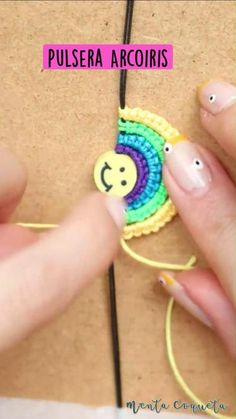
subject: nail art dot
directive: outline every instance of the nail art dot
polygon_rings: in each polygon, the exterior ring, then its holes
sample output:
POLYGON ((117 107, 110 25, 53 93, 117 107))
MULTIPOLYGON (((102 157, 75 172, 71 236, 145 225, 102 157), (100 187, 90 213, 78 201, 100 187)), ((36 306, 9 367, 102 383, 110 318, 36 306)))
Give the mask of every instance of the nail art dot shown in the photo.
POLYGON ((164 152, 167 154, 171 152, 173 148, 172 144, 168 143, 165 143, 164 148, 164 152))
POLYGON ((120 172, 124 172, 125 171, 125 167, 121 167, 120 170, 120 172))
POLYGON ((213 95, 210 95, 208 99, 210 103, 214 103, 216 99, 216 95, 212 94, 213 95))
POLYGON ((121 183, 122 186, 126 186, 127 185, 127 181, 126 180, 122 180, 121 183))
POLYGON ((193 163, 194 167, 195 167, 200 170, 201 169, 203 168, 203 162, 199 159, 194 159, 193 163))
POLYGON ((159 279, 159 283, 162 285, 165 285, 166 283, 164 279, 160 277, 159 279))

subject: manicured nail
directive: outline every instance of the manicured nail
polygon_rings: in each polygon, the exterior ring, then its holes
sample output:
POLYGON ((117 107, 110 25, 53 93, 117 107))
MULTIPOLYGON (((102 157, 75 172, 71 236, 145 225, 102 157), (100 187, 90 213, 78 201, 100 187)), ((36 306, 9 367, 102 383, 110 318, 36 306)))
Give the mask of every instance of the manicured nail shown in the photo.
POLYGON ((202 193, 208 190, 211 180, 211 174, 209 169, 198 149, 192 142, 188 141, 180 141, 173 145, 166 143, 164 148, 165 156, 165 162, 169 171, 172 175, 178 185, 184 190, 188 192, 202 193))
POLYGON ((212 323, 208 317, 201 308, 196 305, 188 295, 184 288, 181 284, 176 281, 172 275, 166 272, 160 272, 159 278, 158 278, 160 283, 167 292, 184 308, 195 317, 209 327, 212 328, 212 323))
POLYGON ((125 223, 125 210, 126 206, 124 201, 122 198, 107 196, 105 202, 108 211, 119 229, 123 227, 125 223))
POLYGON ((198 94, 199 100, 202 106, 209 112, 213 114, 218 114, 218 113, 236 103, 236 87, 228 83, 221 81, 208 81, 198 87, 198 94))

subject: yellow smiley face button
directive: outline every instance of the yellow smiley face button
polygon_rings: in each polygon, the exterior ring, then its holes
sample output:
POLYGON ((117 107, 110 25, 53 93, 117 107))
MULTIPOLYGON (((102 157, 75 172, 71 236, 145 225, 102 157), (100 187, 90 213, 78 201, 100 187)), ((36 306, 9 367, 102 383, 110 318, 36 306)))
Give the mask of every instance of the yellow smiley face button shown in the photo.
POLYGON ((136 166, 133 160, 127 155, 119 154, 114 151, 108 151, 100 156, 97 161, 95 165, 94 172, 94 177, 95 183, 98 189, 102 192, 108 193, 110 195, 116 196, 123 197, 133 190, 137 180, 137 171, 136 166))

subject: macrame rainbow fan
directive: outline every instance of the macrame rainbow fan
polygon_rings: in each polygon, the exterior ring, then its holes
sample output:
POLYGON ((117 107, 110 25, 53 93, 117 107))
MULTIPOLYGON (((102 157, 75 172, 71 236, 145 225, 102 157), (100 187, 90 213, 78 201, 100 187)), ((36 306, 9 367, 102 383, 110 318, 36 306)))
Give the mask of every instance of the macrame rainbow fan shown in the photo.
MULTIPOLYGON (((116 154, 128 157, 133 161, 136 170, 135 181, 131 182, 132 188, 128 193, 122 192, 122 187, 118 190, 118 195, 123 196, 127 202, 126 219, 126 225, 124 229, 123 238, 127 240, 131 238, 149 234, 157 231, 173 218, 176 213, 176 209, 169 197, 162 178, 162 169, 164 153, 170 151, 172 145, 184 138, 180 135, 177 129, 173 128, 164 118, 139 108, 130 108, 126 107, 123 109, 119 109, 119 118, 118 125, 119 133, 117 139, 117 143, 114 150, 116 154)), ((103 160, 100 156, 95 166, 94 176, 97 187, 102 191, 111 194, 116 194, 114 189, 112 183, 108 184, 105 180, 105 173, 106 169, 112 173, 114 169, 106 159, 108 153, 105 153, 103 160)), ((125 168, 116 164, 116 173, 113 173, 113 178, 122 185, 126 187, 129 180, 129 170, 126 176, 126 180, 122 180, 121 171, 125 176, 125 168)))

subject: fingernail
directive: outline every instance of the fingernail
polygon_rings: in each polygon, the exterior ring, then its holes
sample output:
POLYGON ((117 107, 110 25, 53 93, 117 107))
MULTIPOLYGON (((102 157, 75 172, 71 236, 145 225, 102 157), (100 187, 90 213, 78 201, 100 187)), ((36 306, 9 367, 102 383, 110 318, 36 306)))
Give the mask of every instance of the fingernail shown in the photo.
POLYGON ((218 113, 236 103, 236 87, 228 83, 221 81, 208 81, 198 87, 198 97, 201 104, 207 111, 213 114, 218 114, 218 113))
POLYGON ((169 171, 172 175, 178 185, 184 190, 188 192, 197 192, 202 193, 208 190, 211 180, 211 174, 209 169, 198 149, 192 142, 188 141, 181 141, 173 145, 166 143, 164 149, 165 155, 165 162, 169 171))
POLYGON ((212 322, 211 321, 201 308, 196 305, 188 295, 184 288, 181 284, 176 281, 172 275, 166 272, 160 272, 159 279, 158 277, 160 283, 167 292, 184 308, 195 317, 202 322, 208 327, 213 328, 212 322))
POLYGON ((123 227, 125 223, 125 210, 126 206, 124 200, 121 198, 109 196, 107 196, 105 202, 108 211, 119 229, 123 227))

